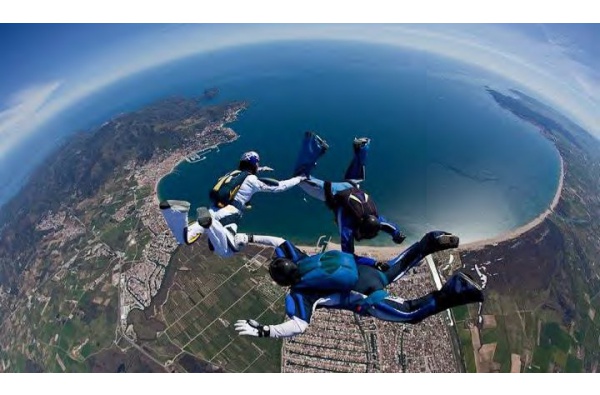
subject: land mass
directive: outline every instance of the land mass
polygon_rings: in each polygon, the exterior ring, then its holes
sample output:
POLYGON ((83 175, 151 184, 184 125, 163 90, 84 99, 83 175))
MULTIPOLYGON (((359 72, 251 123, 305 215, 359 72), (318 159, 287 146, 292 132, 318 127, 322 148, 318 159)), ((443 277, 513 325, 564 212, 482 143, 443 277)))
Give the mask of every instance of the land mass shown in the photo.
MULTIPOLYGON (((219 89, 210 87, 199 100, 172 98, 111 120, 92 133, 81 133, 47 160, 21 192, 3 208, 0 223, 0 371, 135 371, 186 372, 338 371, 407 372, 500 371, 596 371, 598 358, 600 276, 594 262, 600 251, 598 216, 600 212, 600 143, 587 132, 551 108, 516 90, 506 94, 487 88, 490 95, 506 110, 535 126, 555 144, 561 157, 561 176, 558 191, 550 207, 531 223, 510 233, 428 257, 422 265, 392 287, 391 292, 405 299, 426 294, 456 270, 470 271, 482 279, 487 297, 485 305, 457 308, 449 314, 438 314, 417 325, 392 324, 329 310, 318 311, 307 333, 287 341, 239 337, 232 328, 233 320, 252 317, 266 323, 281 323, 284 290, 274 285, 265 270, 273 249, 251 246, 225 264, 201 242, 178 248, 168 231, 157 208, 156 183, 181 160, 196 160, 200 151, 238 138, 228 126, 247 105, 243 102, 211 104, 219 89)), ((401 252, 402 247, 369 248, 361 252, 383 259, 401 252)))
POLYGON ((580 127, 550 107, 521 92, 513 90, 506 94, 487 88, 488 92, 500 106, 525 121, 537 126, 543 136, 553 142, 561 158, 561 177, 559 189, 550 207, 536 219, 523 227, 493 239, 476 242, 461 247, 460 260, 463 269, 480 276, 485 283, 487 300, 482 309, 463 308, 460 313, 465 319, 458 325, 462 351, 470 371, 571 372, 595 372, 600 358, 598 343, 600 332, 600 322, 596 312, 600 307, 600 272, 596 264, 600 249, 600 223, 598 219, 600 208, 600 142, 580 127))
MULTIPOLYGON (((18 195, 2 208, 0 248, 0 371, 44 370, 49 371, 126 371, 169 370, 155 363, 139 345, 129 341, 127 319, 130 311, 141 311, 149 306, 152 298, 157 294, 177 246, 160 217, 154 189, 157 181, 185 156, 236 139, 238 134, 225 125, 236 120, 239 113, 247 107, 246 102, 208 103, 219 91, 209 88, 201 98, 191 99, 174 97, 158 102, 134 112, 118 116, 94 131, 79 133, 45 161, 18 195)), ((203 365, 206 371, 214 368, 203 365)))

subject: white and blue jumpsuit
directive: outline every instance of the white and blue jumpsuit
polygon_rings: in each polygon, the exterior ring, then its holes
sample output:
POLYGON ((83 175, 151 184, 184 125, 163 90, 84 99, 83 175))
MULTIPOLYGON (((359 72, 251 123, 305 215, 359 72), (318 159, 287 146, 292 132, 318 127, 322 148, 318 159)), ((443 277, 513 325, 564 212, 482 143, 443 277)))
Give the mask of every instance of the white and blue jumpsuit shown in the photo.
MULTIPOLYGON (((233 204, 221 208, 213 207, 208 208, 212 218, 211 226, 207 229, 203 229, 196 221, 189 223, 188 214, 190 207, 189 202, 172 200, 161 202, 161 210, 168 225, 179 244, 192 244, 203 234, 207 234, 209 246, 214 253, 222 257, 230 257, 241 250, 249 242, 247 234, 237 233, 238 223, 242 216, 245 208, 254 194, 260 192, 268 192, 275 193, 285 191, 299 184, 305 178, 300 176, 278 182, 277 185, 270 185, 260 180, 256 175, 250 174, 244 180, 234 198, 233 204)), ((285 239, 273 236, 253 235, 253 243, 275 247, 281 244, 285 239)))
MULTIPOLYGON (((237 224, 243 215, 243 211, 255 193, 262 192, 279 193, 287 190, 299 184, 305 177, 298 176, 287 180, 279 181, 277 185, 269 185, 262 181, 255 174, 250 174, 244 180, 234 198, 234 203, 220 209, 214 206, 210 207, 209 211, 212 217, 212 224, 206 231, 211 247, 215 253, 223 257, 228 257, 239 251, 247 242, 247 236, 244 234, 237 234, 237 224)), ((254 235, 253 242, 259 244, 275 247, 279 245, 284 241, 281 237, 254 235)))

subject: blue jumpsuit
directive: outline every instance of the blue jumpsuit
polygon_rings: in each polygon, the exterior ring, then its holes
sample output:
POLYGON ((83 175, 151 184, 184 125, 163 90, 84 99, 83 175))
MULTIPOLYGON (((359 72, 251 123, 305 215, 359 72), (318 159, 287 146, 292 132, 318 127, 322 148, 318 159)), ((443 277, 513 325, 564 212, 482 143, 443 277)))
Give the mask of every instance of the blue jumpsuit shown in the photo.
MULTIPOLYGON (((422 297, 411 300, 403 300, 389 296, 384 289, 391 283, 397 280, 422 261, 425 256, 432 252, 421 242, 417 242, 388 262, 390 269, 384 272, 378 270, 373 267, 375 260, 368 257, 362 257, 354 255, 358 271, 358 280, 351 291, 338 293, 316 289, 296 289, 292 287, 285 301, 287 314, 289 318, 297 317, 309 324, 314 310, 318 308, 332 308, 352 311, 361 314, 392 322, 417 323, 424 319, 453 306, 483 300, 479 290, 467 289, 460 289, 452 283, 456 280, 454 276, 446 283, 445 288, 455 287, 457 292, 453 299, 443 297, 443 291, 434 291, 422 297), (464 297, 455 297, 462 292, 464 297)), ((276 256, 289 258, 296 263, 308 256, 299 250, 287 240, 275 250, 276 256)), ((430 232, 434 235, 438 232, 430 232)))
MULTIPOLYGON (((300 187, 309 195, 321 201, 326 201, 325 186, 325 181, 312 177, 311 173, 317 163, 316 162, 325 151, 322 140, 312 133, 308 132, 305 136, 295 167, 294 175, 303 174, 310 178, 300 183, 300 187)), ((365 168, 367 160, 368 143, 355 151, 352 160, 345 173, 344 182, 331 182, 331 191, 334 196, 340 192, 358 186, 358 183, 364 181, 366 172, 365 168)), ((338 207, 333 210, 341 238, 340 242, 342 251, 350 253, 355 253, 354 243, 357 225, 355 220, 352 216, 348 215, 342 207, 338 207)), ((396 225, 386 220, 383 216, 379 216, 382 230, 390 235, 395 239, 400 236, 401 232, 396 225)))

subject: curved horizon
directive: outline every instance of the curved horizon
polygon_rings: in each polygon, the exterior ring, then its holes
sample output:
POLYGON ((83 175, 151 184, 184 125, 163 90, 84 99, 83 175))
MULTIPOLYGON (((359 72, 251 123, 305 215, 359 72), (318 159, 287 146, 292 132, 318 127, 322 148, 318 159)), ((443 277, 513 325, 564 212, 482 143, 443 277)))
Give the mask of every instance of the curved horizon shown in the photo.
POLYGON ((356 25, 350 24, 334 25, 303 25, 210 25, 175 26, 168 25, 136 35, 100 52, 110 60, 94 58, 71 76, 22 87, 11 94, 7 109, 0 112, 0 135, 5 135, 0 147, 0 157, 27 135, 39 133, 47 122, 60 115, 78 102, 121 80, 170 62, 180 60, 186 57, 244 45, 287 41, 340 40, 387 45, 424 51, 472 65, 507 79, 566 113, 596 136, 600 135, 598 110, 600 78, 586 63, 578 63, 565 54, 569 48, 550 37, 536 42, 533 35, 506 28, 502 25, 375 25, 356 25), (545 66, 544 62, 558 65, 554 70, 545 66), (539 57, 546 58, 542 64, 534 62, 539 57), (12 127, 21 133, 8 132, 7 127, 12 127), (98 74, 102 64, 107 67, 98 74), (564 71, 570 68, 572 76, 564 71))
MULTIPOLYGON (((208 54, 222 50, 285 42, 328 41, 356 42, 422 51, 475 67, 514 82, 518 88, 529 94, 550 100, 550 104, 555 105, 561 94, 555 94, 558 88, 567 85, 566 80, 547 90, 542 89, 545 83, 552 80, 547 71, 522 59, 518 51, 509 52, 492 44, 492 38, 509 34, 513 42, 517 33, 496 25, 476 25, 471 27, 439 25, 319 25, 264 25, 234 26, 224 25, 161 26, 161 31, 157 32, 151 30, 111 49, 113 56, 122 57, 132 46, 137 48, 122 59, 137 59, 133 62, 115 63, 102 75, 92 76, 87 68, 71 81, 67 79, 45 83, 19 92, 15 100, 16 106, 0 112, 0 144, 0 163, 8 158, 18 144, 28 138, 46 132, 45 125, 62 116, 76 104, 108 88, 137 75, 189 57, 208 54), (485 39, 474 38, 473 34, 480 31, 491 33, 485 39), (147 50, 149 42, 163 44, 152 47, 157 49, 147 50), (7 129, 11 129, 8 136, 4 136, 7 129)), ((24 184, 25 178, 14 177, 15 173, 10 173, 10 180, 3 180, 6 186, 4 203, 17 194, 24 184)), ((20 174, 28 175, 34 168, 25 164, 20 174)), ((590 89, 577 90, 568 85, 569 93, 585 93, 590 89)), ((566 100, 570 105, 578 101, 566 100)), ((549 54, 546 48, 539 52, 549 54)), ((5 178, 7 174, 0 174, 0 178, 5 178)))

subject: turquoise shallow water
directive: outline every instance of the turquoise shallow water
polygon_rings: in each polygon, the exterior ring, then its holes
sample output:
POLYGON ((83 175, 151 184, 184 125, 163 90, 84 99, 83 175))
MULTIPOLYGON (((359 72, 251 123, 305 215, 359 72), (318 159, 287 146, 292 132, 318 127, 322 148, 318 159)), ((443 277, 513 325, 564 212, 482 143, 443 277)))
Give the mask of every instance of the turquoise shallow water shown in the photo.
MULTIPOLYGON (((182 60, 138 75, 111 88, 73 109, 71 118, 62 121, 90 127, 121 111, 127 111, 169 95, 197 96, 208 86, 218 86, 222 92, 219 100, 249 100, 250 106, 232 126, 242 137, 208 155, 206 160, 195 164, 183 163, 159 183, 159 198, 191 200, 193 208, 207 203, 207 194, 216 177, 236 166, 240 153, 250 149, 259 150, 264 164, 275 168, 274 177, 289 177, 304 130, 316 130, 330 143, 330 149, 320 162, 315 175, 323 178, 340 179, 351 156, 351 143, 354 136, 370 136, 372 140, 366 182, 362 185, 375 198, 381 212, 401 227, 413 239, 432 228, 440 228, 456 232, 466 241, 490 237, 524 224, 534 218, 550 204, 558 184, 559 164, 557 152, 534 128, 501 109, 485 91, 486 83, 499 90, 514 86, 476 69, 428 54, 363 44, 331 42, 284 43, 235 48, 182 60)), ((298 189, 279 194, 256 194, 252 209, 245 216, 241 227, 250 232, 282 235, 298 242, 313 242, 321 234, 335 235, 336 229, 331 215, 321 203, 308 198, 298 189)), ((382 236, 370 244, 389 244, 388 238, 382 236)))

